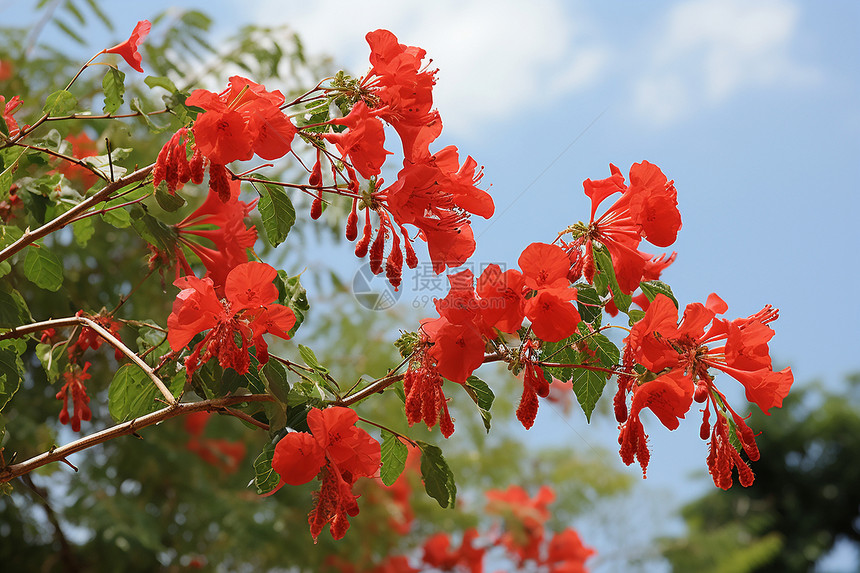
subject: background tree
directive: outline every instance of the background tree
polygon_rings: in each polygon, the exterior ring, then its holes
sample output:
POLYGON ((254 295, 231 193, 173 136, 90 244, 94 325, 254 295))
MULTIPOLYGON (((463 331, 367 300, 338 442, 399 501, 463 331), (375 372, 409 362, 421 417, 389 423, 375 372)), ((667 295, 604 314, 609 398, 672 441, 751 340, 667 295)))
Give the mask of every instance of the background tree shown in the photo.
POLYGON ((769 418, 755 410, 750 421, 761 433, 757 439, 762 459, 755 465, 756 479, 752 487, 708 494, 685 507, 683 513, 689 531, 685 537, 663 541, 664 553, 677 571, 754 572, 808 572, 841 540, 857 548, 860 541, 860 490, 856 487, 860 479, 860 373, 848 377, 843 389, 837 391, 820 384, 811 384, 793 391, 784 403, 781 418, 769 418))

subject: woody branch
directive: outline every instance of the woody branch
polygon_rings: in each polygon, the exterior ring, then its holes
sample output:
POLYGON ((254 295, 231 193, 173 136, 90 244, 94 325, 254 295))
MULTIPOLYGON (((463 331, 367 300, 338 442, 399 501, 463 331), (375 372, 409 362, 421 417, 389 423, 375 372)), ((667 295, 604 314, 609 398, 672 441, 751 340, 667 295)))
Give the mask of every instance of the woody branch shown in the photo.
POLYGON ((0 261, 5 260, 34 242, 62 228, 88 209, 106 200, 116 191, 128 185, 141 181, 149 175, 154 167, 154 164, 137 170, 132 173, 109 184, 92 196, 33 231, 25 231, 21 238, 20 238, 0 252, 0 261))
POLYGON ((95 433, 60 447, 54 448, 20 463, 0 468, 0 483, 7 482, 47 464, 63 460, 68 456, 94 446, 124 435, 132 434, 141 429, 175 417, 201 411, 222 411, 233 405, 249 402, 257 402, 274 401, 273 397, 267 394, 252 394, 240 396, 231 396, 169 406, 155 412, 95 433))
POLYGON ((48 320, 18 327, 0 335, 0 340, 19 337, 50 328, 81 325, 90 328, 105 340, 120 351, 146 373, 162 394, 169 405, 173 406, 177 404, 176 399, 163 382, 155 373, 153 369, 135 353, 110 332, 96 322, 86 317, 79 316, 48 320))

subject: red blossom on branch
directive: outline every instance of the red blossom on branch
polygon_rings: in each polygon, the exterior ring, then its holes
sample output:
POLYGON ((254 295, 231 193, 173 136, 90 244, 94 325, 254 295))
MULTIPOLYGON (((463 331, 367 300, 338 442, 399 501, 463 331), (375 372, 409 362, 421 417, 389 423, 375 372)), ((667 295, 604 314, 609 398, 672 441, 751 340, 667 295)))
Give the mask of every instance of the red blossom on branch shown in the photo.
POLYGON ((340 407, 333 407, 323 410, 315 408, 308 413, 307 422, 311 433, 295 432, 288 434, 276 444, 271 466, 282 477, 278 489, 284 485, 301 485, 320 475, 321 488, 315 495, 315 506, 309 516, 310 531, 315 542, 325 526, 329 525, 333 539, 342 539, 349 527, 348 517, 358 515, 359 508, 351 488, 359 477, 369 477, 375 475, 381 463, 380 444, 365 431, 354 426, 359 417, 352 409, 340 407))
POLYGON ((151 28, 151 23, 147 20, 142 20, 137 23, 130 36, 127 40, 113 47, 103 50, 103 53, 119 54, 134 70, 143 73, 141 65, 142 57, 137 49, 149 33, 151 28))
POLYGON ((172 350, 178 351, 184 348, 198 333, 209 330, 185 361, 187 376, 191 376, 201 364, 216 356, 221 367, 234 369, 238 374, 246 374, 250 366, 250 347, 254 345, 259 363, 268 362, 268 347, 262 335, 267 332, 287 340, 296 320, 293 310, 274 302, 278 297, 278 290, 272 282, 277 275, 275 269, 265 263, 249 262, 237 266, 227 275, 224 288, 225 298, 218 298, 212 279, 184 276, 173 283, 181 289, 167 322, 168 330, 167 340, 172 350))
POLYGON ((755 403, 766 413, 772 407, 780 407, 792 384, 793 378, 790 367, 778 372, 773 371, 767 343, 774 334, 768 324, 778 318, 778 311, 769 306, 748 317, 731 321, 715 317, 727 311, 727 304, 713 293, 705 303, 687 304, 682 320, 678 323, 678 310, 668 297, 658 293, 641 320, 635 324, 625 342, 625 352, 652 372, 661 373, 657 378, 634 387, 630 415, 621 427, 620 441, 622 459, 629 465, 636 456, 645 472, 649 456, 639 413, 646 407, 652 410, 669 430, 675 429, 695 400, 706 404, 701 432, 703 439, 708 436, 710 405, 714 406, 717 418, 711 437, 711 449, 707 463, 717 486, 726 489, 731 486, 731 467, 737 466, 742 485, 752 484, 752 473, 729 442, 729 418, 745 452, 753 462, 759 457, 752 432, 714 385, 710 368, 721 370, 738 380, 745 387, 747 399, 755 403))
POLYGON ((81 421, 89 421, 92 416, 89 406, 90 398, 86 392, 85 381, 91 377, 87 370, 92 365, 86 361, 82 369, 76 366, 69 372, 64 372, 63 376, 66 381, 55 397, 63 400, 63 407, 59 415, 59 422, 65 425, 71 423, 72 430, 76 432, 80 431, 81 421), (69 413, 68 402, 71 395, 73 406, 73 412, 70 417, 69 413))

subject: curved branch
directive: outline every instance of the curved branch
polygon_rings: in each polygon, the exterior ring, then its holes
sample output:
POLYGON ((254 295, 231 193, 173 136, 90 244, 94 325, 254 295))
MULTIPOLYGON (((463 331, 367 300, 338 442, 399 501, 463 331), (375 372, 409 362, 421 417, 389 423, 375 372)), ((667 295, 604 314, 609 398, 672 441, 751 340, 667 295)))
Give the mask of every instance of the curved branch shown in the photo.
POLYGON ((0 261, 5 260, 37 240, 53 232, 62 228, 79 215, 91 207, 106 200, 114 192, 126 186, 144 179, 149 175, 154 167, 153 163, 121 178, 114 182, 109 184, 92 196, 86 199, 71 209, 33 231, 27 231, 16 241, 0 252, 0 261))
POLYGON ((267 394, 252 394, 240 396, 231 396, 189 403, 176 404, 135 419, 95 433, 65 445, 40 454, 20 463, 0 468, 0 483, 4 483, 52 462, 61 461, 70 455, 121 436, 132 434, 143 428, 153 425, 174 417, 200 411, 208 411, 221 410, 229 406, 245 402, 253 402, 276 401, 273 397, 267 394))
POLYGON ((80 325, 85 326, 93 330, 106 341, 119 350, 136 365, 145 372, 163 395, 168 404, 176 405, 176 399, 163 382, 155 373, 153 369, 134 352, 110 332, 92 319, 82 316, 75 316, 66 318, 49 320, 14 328, 8 332, 0 334, 0 340, 15 338, 54 327, 75 326, 80 325))

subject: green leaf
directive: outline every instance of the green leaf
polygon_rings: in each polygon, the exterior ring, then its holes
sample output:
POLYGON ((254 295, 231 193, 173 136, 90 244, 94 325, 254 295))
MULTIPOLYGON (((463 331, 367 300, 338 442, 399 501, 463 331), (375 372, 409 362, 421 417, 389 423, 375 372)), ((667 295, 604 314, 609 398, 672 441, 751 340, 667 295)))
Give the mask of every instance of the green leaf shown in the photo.
POLYGON ((116 112, 123 103, 123 96, 125 89, 124 83, 125 75, 124 73, 114 68, 109 68, 102 81, 102 85, 104 94, 104 104, 103 109, 106 114, 112 114, 116 112))
POLYGON ((290 390, 290 386, 288 379, 287 372, 283 365, 275 360, 270 360, 262 367, 262 373, 269 393, 282 403, 287 403, 290 390))
POLYGON ((9 328, 32 322, 32 317, 26 303, 20 293, 4 281, 0 283, 0 327, 9 328))
POLYGON ((485 382, 476 376, 469 376, 463 387, 478 407, 485 428, 489 433, 492 417, 490 410, 495 397, 493 392, 485 382))
POLYGON ((590 418, 597 403, 603 392, 606 382, 606 377, 604 373, 580 368, 575 368, 571 379, 572 383, 572 388, 582 409, 586 416, 588 422, 590 423, 590 418))
MULTIPOLYGON (((109 387, 108 402, 109 412, 116 422, 122 422, 134 419, 165 407, 162 394, 145 372, 133 364, 124 364, 116 373, 109 387)), ((171 389, 177 397, 183 388, 176 388, 177 384, 175 380, 171 380, 171 389)))
MULTIPOLYGON (((583 356, 589 364, 596 363, 605 368, 610 368, 618 364, 620 357, 620 351, 616 345, 604 335, 599 333, 590 333, 584 325, 580 325, 580 332, 584 341, 588 346, 590 353, 582 352, 583 356)), ((607 373, 606 377, 610 376, 607 373)))
POLYGON ((263 226, 269 241, 273 246, 277 246, 285 240, 296 219, 295 210, 289 197, 281 186, 266 183, 258 187, 261 197, 258 203, 258 209, 261 215, 263 226))
POLYGON ((107 223, 112 226, 120 229, 129 227, 132 223, 130 213, 124 208, 119 208, 117 209, 112 209, 101 214, 101 218, 107 223))
POLYGON ((581 283, 576 285, 577 291, 577 303, 578 311, 583 321, 587 322, 596 328, 600 326, 603 312, 603 307, 600 296, 594 287, 581 283))
POLYGON ((426 491, 428 495, 437 501, 442 508, 454 507, 457 492, 453 474, 442 454, 441 448, 421 441, 417 442, 422 454, 420 468, 426 491))
POLYGON ((68 361, 66 349, 66 346, 62 344, 53 345, 39 343, 36 347, 35 352, 41 363, 45 372, 48 381, 53 384, 59 381, 61 375, 68 361))
POLYGON ((43 111, 52 116, 61 116, 68 115, 77 108, 77 100, 73 94, 65 90, 60 90, 50 94, 47 98, 43 111))
POLYGON ((23 268, 25 276, 32 282, 41 288, 52 291, 57 291, 63 283, 63 266, 60 260, 43 246, 33 244, 28 249, 23 268))
POLYGON ((405 468, 408 452, 407 446, 401 442, 399 438, 390 432, 383 430, 382 433, 383 441, 381 445, 381 453, 382 467, 380 471, 380 475, 383 482, 386 486, 391 486, 401 474, 405 468))
POLYGON ((1 113, 0 116, 0 134, 6 138, 10 137, 10 133, 6 122, 4 117, 1 113))
POLYGON ((304 321, 304 312, 309 310, 309 303, 307 297, 306 289, 300 284, 300 276, 289 277, 285 271, 278 271, 278 277, 275 283, 279 291, 279 302, 284 305, 289 307, 294 313, 296 318, 296 323, 288 334, 291 338, 294 337, 298 329, 304 321))
POLYGON ((653 281, 641 282, 640 284, 640 288, 650 303, 654 300, 658 294, 662 294, 670 298, 677 308, 680 306, 669 285, 659 280, 651 280, 653 281))
POLYGON ((76 244, 81 247, 85 247, 94 234, 95 233, 95 229, 92 217, 88 217, 75 221, 72 225, 72 229, 76 244))
POLYGON ((268 494, 274 491, 280 482, 280 475, 276 472, 272 466, 272 461, 275 448, 275 444, 267 443, 254 462, 255 477, 253 483, 257 490, 258 495, 268 494))
POLYGON ((174 253, 177 246, 178 234, 174 228, 166 225, 146 212, 145 208, 139 205, 135 205, 131 211, 131 223, 140 236, 147 242, 163 253, 170 255, 174 253))
POLYGON ((604 274, 608 280, 609 287, 612 291, 613 299, 617 308, 626 314, 632 301, 631 295, 623 293, 618 283, 610 255, 606 249, 594 249, 595 262, 600 273, 604 274))
POLYGON ((173 212, 185 205, 186 201, 179 194, 172 194, 168 192, 166 182, 161 182, 156 190, 155 195, 156 200, 161 208, 168 212, 173 212))
POLYGON ((312 349, 306 346, 299 344, 298 347, 300 355, 305 363, 311 368, 317 371, 324 373, 328 372, 328 369, 321 365, 312 349))
POLYGON ((162 76, 148 76, 144 79, 144 83, 151 88, 160 87, 172 93, 178 92, 179 91, 173 82, 169 78, 162 76))
MULTIPOLYGON (((571 364, 579 362, 579 354, 572 346, 574 342, 580 338, 577 334, 560 341, 552 343, 544 343, 541 348, 541 360, 546 361, 564 364, 571 364)), ((569 381, 572 375, 572 368, 568 367, 547 367, 543 367, 544 372, 561 381, 569 381)))
POLYGON ((21 380, 21 368, 20 359, 15 349, 10 345, 0 346, 0 412, 20 388, 21 380))
POLYGON ((630 309, 628 312, 628 323, 631 327, 645 316, 646 312, 639 309, 630 309))

